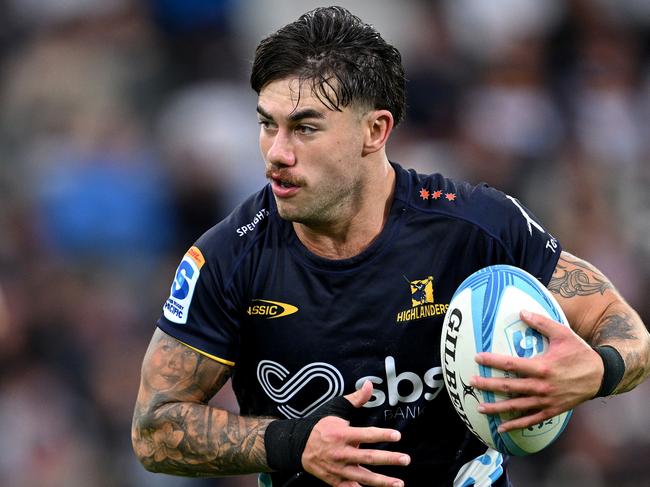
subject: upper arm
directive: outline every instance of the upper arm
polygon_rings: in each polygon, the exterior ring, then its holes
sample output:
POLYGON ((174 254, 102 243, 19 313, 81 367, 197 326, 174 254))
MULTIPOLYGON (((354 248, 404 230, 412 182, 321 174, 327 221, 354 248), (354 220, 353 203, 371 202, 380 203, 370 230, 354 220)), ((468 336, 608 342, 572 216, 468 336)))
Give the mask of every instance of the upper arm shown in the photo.
POLYGON ((153 336, 143 362, 141 383, 135 408, 131 433, 133 448, 138 459, 149 471, 188 476, 211 476, 234 475, 268 470, 264 441, 265 428, 271 420, 263 418, 244 418, 226 410, 210 407, 207 403, 230 377, 231 367, 205 356, 158 329, 153 336))
POLYGON ((597 327, 610 308, 618 304, 627 305, 611 283, 599 270, 589 263, 574 256, 563 250, 547 287, 553 294, 562 308, 573 330, 588 342, 593 343, 598 332, 597 327))
POLYGON ((206 357, 157 328, 153 335, 142 364, 141 379, 136 408, 152 409, 159 405, 171 402, 190 402, 206 404, 221 388, 231 375, 231 367, 206 357))

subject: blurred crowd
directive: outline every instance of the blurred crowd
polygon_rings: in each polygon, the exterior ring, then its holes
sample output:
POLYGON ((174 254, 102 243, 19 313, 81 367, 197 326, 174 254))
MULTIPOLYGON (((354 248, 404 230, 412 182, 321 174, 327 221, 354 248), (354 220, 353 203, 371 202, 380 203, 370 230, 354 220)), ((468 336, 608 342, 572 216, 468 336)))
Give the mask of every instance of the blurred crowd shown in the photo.
MULTIPOLYGON (((143 356, 179 259, 192 242, 249 194, 265 184, 257 137, 254 95, 246 83, 255 45, 261 38, 321 2, 239 0, 0 0, 0 355, 0 485, 10 487, 255 486, 255 477, 202 480, 149 474, 135 461, 130 444, 130 424, 143 356)), ((650 324, 650 87, 650 2, 639 0, 485 0, 394 1, 339 1, 374 26, 402 51, 408 79, 408 112, 389 145, 388 156, 405 166, 491 184, 523 200, 567 249, 597 265, 650 324)), ((512 459, 512 474, 519 486, 640 486, 650 480, 650 386, 646 383, 631 394, 581 405, 558 443, 531 458, 512 459)), ((213 402, 234 411, 237 406, 227 388, 213 402)))

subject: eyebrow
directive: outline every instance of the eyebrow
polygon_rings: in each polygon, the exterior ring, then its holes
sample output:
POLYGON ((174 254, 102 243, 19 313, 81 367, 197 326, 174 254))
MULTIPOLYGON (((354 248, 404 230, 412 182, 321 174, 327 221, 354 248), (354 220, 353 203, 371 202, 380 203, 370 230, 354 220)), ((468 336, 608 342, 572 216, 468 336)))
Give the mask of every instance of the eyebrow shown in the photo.
MULTIPOLYGON (((305 119, 311 118, 320 119, 324 119, 325 115, 317 110, 310 108, 306 108, 301 110, 294 110, 287 118, 288 121, 293 122, 299 121, 305 119)), ((257 112, 263 117, 272 121, 274 120, 273 116, 266 112, 262 107, 258 105, 257 108, 257 112)))

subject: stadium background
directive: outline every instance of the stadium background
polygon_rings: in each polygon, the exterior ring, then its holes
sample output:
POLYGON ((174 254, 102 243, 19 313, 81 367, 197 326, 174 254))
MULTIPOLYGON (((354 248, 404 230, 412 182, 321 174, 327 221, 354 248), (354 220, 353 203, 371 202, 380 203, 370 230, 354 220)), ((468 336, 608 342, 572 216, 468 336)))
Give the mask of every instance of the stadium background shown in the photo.
MULTIPOLYGON (((265 183, 256 141, 255 98, 246 85, 249 65, 256 41, 319 2, 208 0, 0 0, 0 469, 0 485, 11 487, 254 486, 254 478, 199 480, 147 474, 131 453, 129 427, 142 357, 181 255, 193 240, 244 197, 265 183)), ((598 265, 650 324, 650 21, 650 3, 643 0, 502 0, 378 1, 340 1, 373 25, 402 50, 409 80, 409 114, 389 147, 389 157, 407 166, 490 183, 522 199, 570 251, 598 265)), ((650 479, 650 383, 630 394, 581 406, 559 443, 534 457, 513 461, 513 475, 521 486, 638 486, 650 479)), ((222 407, 236 408, 227 391, 216 400, 222 407)))

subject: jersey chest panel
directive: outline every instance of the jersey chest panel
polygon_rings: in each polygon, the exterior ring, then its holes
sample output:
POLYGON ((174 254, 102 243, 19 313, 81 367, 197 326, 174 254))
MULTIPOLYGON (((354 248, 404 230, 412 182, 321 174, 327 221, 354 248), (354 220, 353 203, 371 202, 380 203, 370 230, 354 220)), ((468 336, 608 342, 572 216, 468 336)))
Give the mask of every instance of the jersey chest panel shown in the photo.
POLYGON ((305 416, 332 397, 352 392, 368 379, 374 384, 373 396, 364 408, 364 423, 400 429, 408 440, 408 430, 415 432, 422 428, 439 429, 440 423, 462 435, 463 428, 445 394, 438 346, 443 319, 451 296, 469 268, 478 266, 455 241, 461 241, 449 235, 438 243, 431 238, 436 236, 435 225, 430 225, 427 233, 409 231, 399 244, 387 250, 373 262, 367 262, 357 268, 343 270, 313 269, 290 252, 276 256, 273 264, 266 263, 258 267, 266 271, 252 278, 251 299, 241 331, 241 355, 236 372, 235 387, 244 413, 293 418, 305 416))

